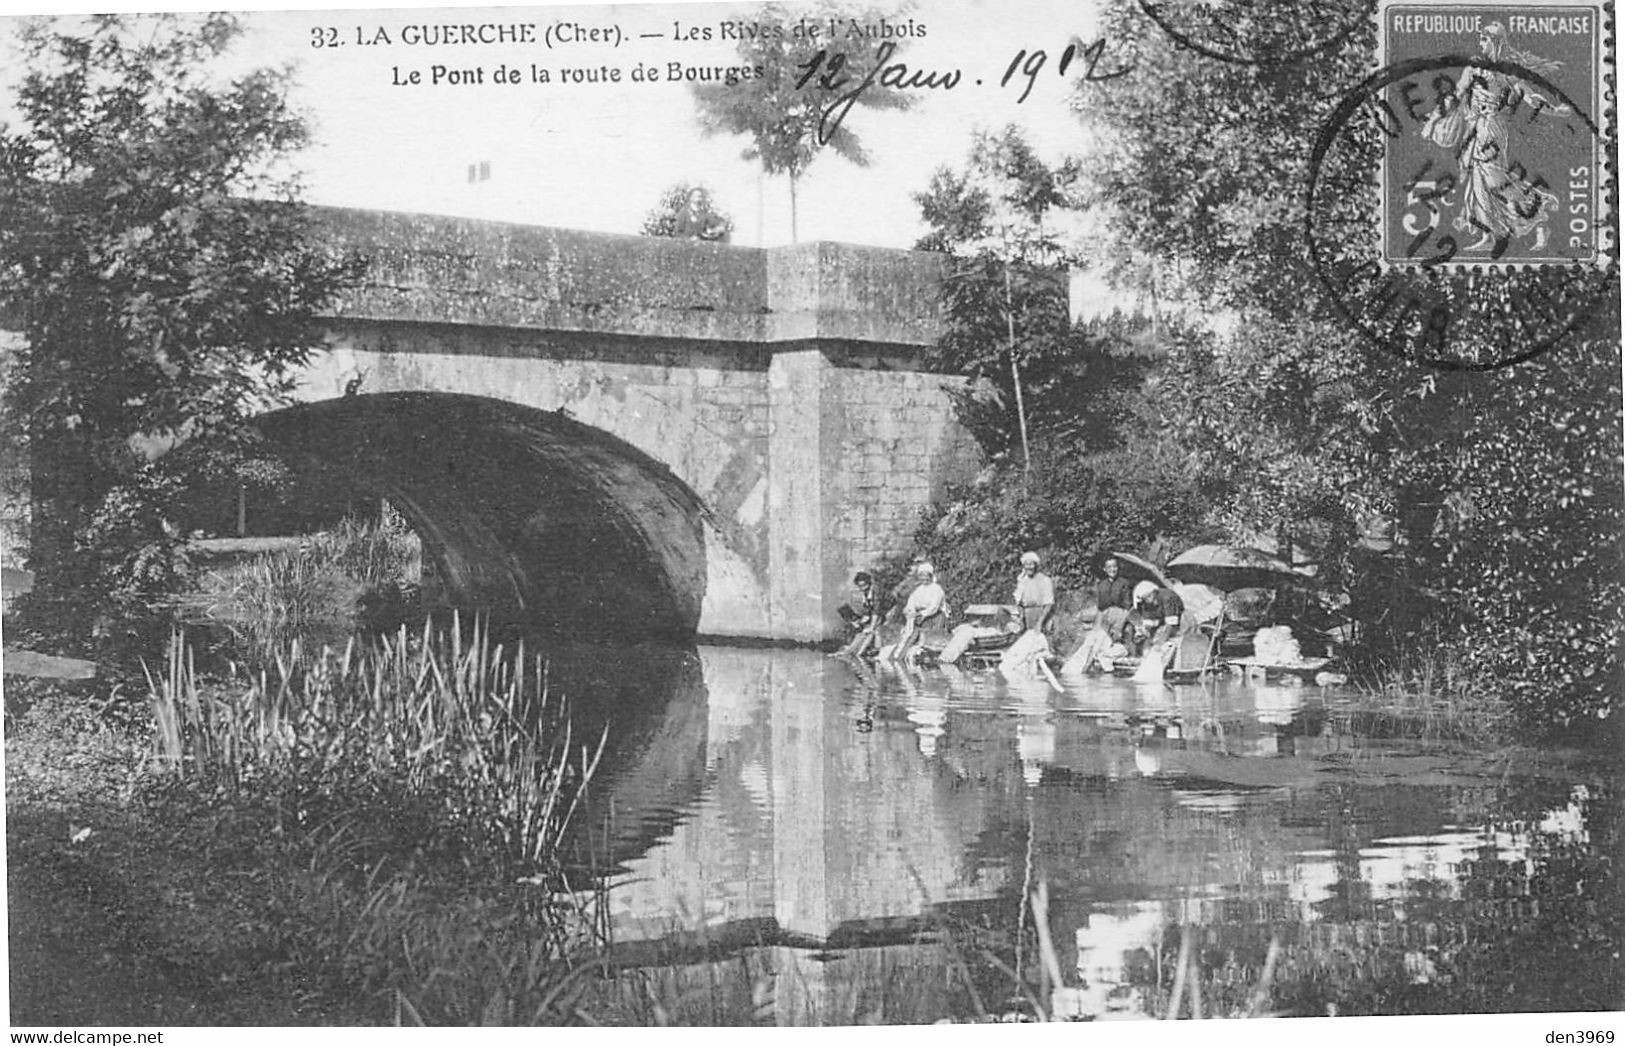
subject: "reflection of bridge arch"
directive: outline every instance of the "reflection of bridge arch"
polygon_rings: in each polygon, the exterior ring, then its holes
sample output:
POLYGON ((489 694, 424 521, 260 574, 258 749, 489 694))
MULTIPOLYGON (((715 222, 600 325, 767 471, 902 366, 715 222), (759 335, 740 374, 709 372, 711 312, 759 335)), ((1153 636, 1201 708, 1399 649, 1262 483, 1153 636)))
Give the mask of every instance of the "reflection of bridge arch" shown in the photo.
POLYGON ((659 463, 621 440, 565 416, 488 398, 440 393, 392 393, 354 396, 277 411, 261 420, 261 428, 283 451, 340 469, 395 504, 423 537, 447 594, 458 604, 522 613, 543 621, 653 633, 692 634, 698 625, 707 584, 708 542, 706 512, 696 495, 659 463))

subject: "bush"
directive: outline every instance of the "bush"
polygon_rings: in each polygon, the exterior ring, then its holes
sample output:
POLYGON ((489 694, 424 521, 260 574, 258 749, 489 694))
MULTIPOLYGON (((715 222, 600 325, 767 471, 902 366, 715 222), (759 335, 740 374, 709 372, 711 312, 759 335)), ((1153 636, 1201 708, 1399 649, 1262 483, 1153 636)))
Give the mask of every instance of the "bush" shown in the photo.
POLYGON ((1008 601, 1020 553, 1030 550, 1040 553, 1044 571, 1056 579, 1058 588, 1083 585, 1096 575, 1099 559, 1111 550, 1147 553, 1160 559, 1181 548, 1217 536, 1204 522, 1207 504, 1199 477, 1176 449, 1151 435, 1133 436, 1124 448, 1091 454, 1073 454, 1067 444, 1039 448, 1030 475, 1010 461, 996 463, 971 485, 951 491, 948 503, 922 523, 914 544, 936 567, 956 604, 1008 601))

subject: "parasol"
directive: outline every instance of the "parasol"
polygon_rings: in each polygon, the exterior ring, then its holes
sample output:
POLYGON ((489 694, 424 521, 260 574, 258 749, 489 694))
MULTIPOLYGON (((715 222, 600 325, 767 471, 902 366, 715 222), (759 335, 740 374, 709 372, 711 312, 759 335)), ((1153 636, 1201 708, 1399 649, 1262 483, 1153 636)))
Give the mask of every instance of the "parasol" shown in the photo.
POLYGON ((1121 574, 1130 579, 1140 578, 1152 580, 1161 587, 1171 587, 1168 578, 1154 565, 1141 557, 1121 552, 1111 552, 1110 556, 1118 560, 1121 574))
POLYGON ((1180 554, 1168 564, 1167 573, 1182 582, 1207 584, 1224 591, 1250 587, 1271 588, 1290 580, 1298 580, 1302 578, 1282 560, 1256 548, 1218 545, 1199 545, 1180 554))

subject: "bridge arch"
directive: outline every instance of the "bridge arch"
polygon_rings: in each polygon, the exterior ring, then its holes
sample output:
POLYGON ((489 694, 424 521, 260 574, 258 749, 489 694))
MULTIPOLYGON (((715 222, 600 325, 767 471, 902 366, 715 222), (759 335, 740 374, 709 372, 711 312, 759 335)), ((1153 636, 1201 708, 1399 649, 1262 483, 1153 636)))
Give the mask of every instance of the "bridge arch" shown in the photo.
MULTIPOLYGON (((931 372, 921 353, 939 334, 941 257, 823 243, 765 250, 656 237, 628 237, 420 215, 319 209, 336 247, 366 258, 366 277, 325 315, 326 345, 301 372, 295 396, 306 402, 412 392, 479 397, 529 408, 530 437, 488 420, 465 419, 502 436, 516 466, 568 457, 554 442, 615 459, 553 472, 562 491, 584 483, 572 505, 601 507, 617 522, 613 541, 578 520, 562 553, 583 562, 607 552, 646 565, 606 583, 648 592, 661 577, 660 619, 706 636, 815 641, 838 636, 853 570, 876 566, 905 550, 922 509, 979 466, 979 454, 953 413, 953 392, 964 380, 931 372), (682 519, 677 536, 663 534, 666 518, 682 519)), ((464 565, 468 588, 540 609, 540 599, 576 599, 538 586, 529 567, 502 558, 547 551, 511 519, 492 529, 452 511, 467 505, 443 507, 472 557, 464 565)), ((538 530, 550 506, 536 502, 531 530, 538 530)))
MULTIPOLYGON (((977 472, 982 456, 953 411, 965 379, 933 372, 922 351, 940 336, 943 256, 825 243, 762 249, 659 237, 631 237, 416 214, 311 207, 312 223, 333 250, 364 261, 365 276, 323 310, 324 344, 293 377, 296 406, 265 415, 265 430, 292 454, 350 464, 358 482, 394 500, 427 539, 456 600, 560 619, 591 610, 593 623, 724 637, 814 642, 838 637, 852 573, 905 553, 922 510, 977 472)), ((23 547, 26 506, 0 505, 0 535, 23 547)), ((0 350, 10 341, 10 319, 0 315, 0 350)))
POLYGON ((390 500, 419 533, 445 592, 456 604, 521 615, 538 623, 656 635, 692 636, 699 626, 708 584, 707 510, 693 491, 662 464, 623 440, 565 415, 492 398, 441 392, 393 392, 345 397, 285 408, 263 416, 259 427, 283 455, 340 469, 358 485, 390 500))

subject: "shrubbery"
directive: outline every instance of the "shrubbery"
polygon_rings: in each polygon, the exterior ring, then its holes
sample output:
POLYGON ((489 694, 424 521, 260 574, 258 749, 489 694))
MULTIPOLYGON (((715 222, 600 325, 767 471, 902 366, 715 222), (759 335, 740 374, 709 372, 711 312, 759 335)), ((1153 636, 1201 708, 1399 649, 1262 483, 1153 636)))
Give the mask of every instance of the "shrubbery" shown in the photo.
POLYGON ((242 31, 235 15, 134 15, 28 22, 18 37, 22 66, 12 121, 0 126, 0 308, 22 320, 24 341, 4 376, 4 436, 31 472, 29 562, 36 575, 28 625, 58 648, 123 660, 150 638, 147 606, 174 597, 184 583, 181 519, 187 492, 253 467, 252 415, 290 396, 296 372, 323 343, 315 314, 359 272, 317 238, 284 163, 308 138, 307 126, 287 102, 288 72, 251 69, 228 81, 216 66, 242 31))
POLYGON ((1044 568, 1063 588, 1092 582, 1103 554, 1113 550, 1170 554, 1215 535, 1205 521, 1208 503, 1197 474, 1177 449, 1152 437, 1142 437, 1116 450, 1079 454, 1065 443, 1039 449, 1030 472, 1007 460, 989 467, 974 484, 951 492, 943 512, 925 521, 916 536, 915 548, 929 558, 961 603, 1008 601, 1021 551, 1038 551, 1044 568))

